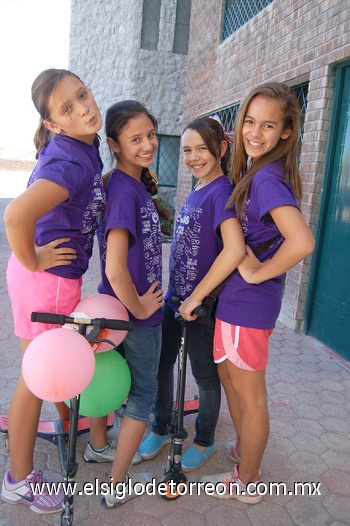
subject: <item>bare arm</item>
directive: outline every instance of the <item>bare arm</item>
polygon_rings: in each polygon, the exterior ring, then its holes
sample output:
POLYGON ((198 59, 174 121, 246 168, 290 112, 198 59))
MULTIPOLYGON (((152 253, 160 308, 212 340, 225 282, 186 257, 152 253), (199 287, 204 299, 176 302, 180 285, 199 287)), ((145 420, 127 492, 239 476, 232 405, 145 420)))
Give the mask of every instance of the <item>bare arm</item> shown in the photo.
POLYGON ((69 197, 67 189, 50 181, 43 179, 39 179, 34 183, 24 192, 12 201, 7 207, 5 211, 4 218, 7 236, 10 245, 19 262, 27 269, 33 271, 45 270, 45 269, 60 265, 68 265, 75 256, 75 250, 67 247, 57 248, 57 246, 64 242, 69 241, 68 237, 55 240, 42 247, 37 247, 34 240, 37 220, 69 197))
POLYGON ((220 229, 223 241, 223 248, 214 261, 208 272, 193 291, 189 297, 185 300, 179 308, 182 317, 188 321, 196 319, 197 316, 191 314, 195 308, 201 304, 204 298, 222 282, 228 276, 229 276, 245 256, 245 249, 243 233, 239 220, 232 218, 221 222, 220 229))
POLYGON ((120 300, 137 319, 147 319, 159 309, 163 304, 163 290, 156 290, 160 283, 159 281, 154 282, 143 296, 139 296, 134 286, 127 264, 129 237, 129 233, 127 229, 117 228, 109 231, 107 241, 106 274, 108 279, 115 293, 120 300))
POLYGON ((251 249, 247 246, 247 254, 243 261, 239 264, 238 269, 243 279, 247 282, 253 284, 257 284, 282 274, 289 270, 302 260, 313 252, 315 244, 314 238, 301 213, 295 207, 289 206, 282 206, 269 211, 275 223, 285 240, 272 258, 263 263, 256 258, 251 249))

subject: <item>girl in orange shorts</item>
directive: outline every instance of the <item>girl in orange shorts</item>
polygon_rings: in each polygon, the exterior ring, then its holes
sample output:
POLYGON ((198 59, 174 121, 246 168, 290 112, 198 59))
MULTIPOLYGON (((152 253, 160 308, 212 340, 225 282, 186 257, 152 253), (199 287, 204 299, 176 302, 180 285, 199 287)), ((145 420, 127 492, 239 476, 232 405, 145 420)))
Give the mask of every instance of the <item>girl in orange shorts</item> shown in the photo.
POLYGON ((232 157, 232 178, 235 188, 226 206, 235 206, 245 237, 247 255, 238 266, 238 270, 224 286, 218 298, 214 339, 214 359, 218 366, 219 377, 224 388, 232 420, 236 433, 236 440, 225 445, 226 455, 235 462, 232 472, 205 477, 201 480, 221 483, 213 496, 220 498, 234 498, 247 503, 258 503, 262 497, 254 488, 260 474, 260 465, 269 436, 269 419, 265 375, 268 352, 268 342, 280 311, 284 277, 285 273, 312 252, 314 248, 314 238, 299 210, 302 188, 301 178, 297 166, 297 146, 299 135, 299 106, 291 90, 284 84, 273 82, 256 87, 249 95, 241 107, 237 122, 235 140, 232 157), (267 247, 258 258, 253 253, 265 243, 267 247))

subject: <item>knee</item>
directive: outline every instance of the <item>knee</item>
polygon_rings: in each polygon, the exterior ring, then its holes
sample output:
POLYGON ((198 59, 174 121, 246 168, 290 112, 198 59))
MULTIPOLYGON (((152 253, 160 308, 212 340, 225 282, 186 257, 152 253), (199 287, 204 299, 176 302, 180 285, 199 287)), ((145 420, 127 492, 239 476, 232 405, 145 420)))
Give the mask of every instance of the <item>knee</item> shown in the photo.
POLYGON ((240 407, 242 411, 256 412, 267 411, 268 408, 266 391, 265 393, 244 393, 235 390, 237 400, 240 407))

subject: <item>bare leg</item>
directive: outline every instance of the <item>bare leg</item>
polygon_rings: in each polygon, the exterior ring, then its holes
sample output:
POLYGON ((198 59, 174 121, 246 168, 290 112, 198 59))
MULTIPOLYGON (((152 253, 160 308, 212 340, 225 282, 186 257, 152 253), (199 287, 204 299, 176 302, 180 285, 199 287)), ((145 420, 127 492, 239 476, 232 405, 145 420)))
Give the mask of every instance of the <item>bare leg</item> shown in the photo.
POLYGON ((105 447, 107 443, 107 415, 102 417, 94 418, 90 418, 90 442, 91 446, 95 449, 101 449, 105 447))
POLYGON ((70 410, 68 406, 63 402, 55 402, 55 405, 58 412, 61 420, 69 420, 70 418, 70 410))
POLYGON ((232 386, 227 364, 228 360, 227 359, 217 365, 218 374, 222 385, 224 389, 231 418, 236 432, 237 442, 237 452, 240 456, 241 427, 241 422, 242 416, 240 407, 235 391, 232 386))
POLYGON ((146 423, 135 420, 123 415, 122 422, 118 438, 118 443, 115 457, 111 472, 111 478, 113 479, 113 483, 124 482, 128 469, 141 441, 146 427, 146 423))
POLYGON ((236 397, 238 401, 241 413, 241 450, 240 477, 244 483, 257 480, 259 475, 259 469, 269 436, 269 417, 267 403, 267 396, 265 378, 265 371, 248 371, 240 369, 235 366, 227 359, 227 370, 231 383, 232 390, 236 393, 236 397))
MULTIPOLYGON (((33 470, 33 454, 42 401, 33 394, 31 392, 26 385, 21 374, 13 395, 9 410, 8 418, 9 422, 10 462, 10 470, 12 478, 16 481, 23 479, 33 470)), ((31 340, 21 340, 21 349, 23 354, 31 340)))

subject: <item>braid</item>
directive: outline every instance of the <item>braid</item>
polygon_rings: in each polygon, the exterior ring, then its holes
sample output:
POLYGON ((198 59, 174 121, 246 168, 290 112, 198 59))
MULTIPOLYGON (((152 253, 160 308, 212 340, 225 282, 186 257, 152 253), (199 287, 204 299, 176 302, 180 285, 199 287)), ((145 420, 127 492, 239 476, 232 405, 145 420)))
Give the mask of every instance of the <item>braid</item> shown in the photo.
POLYGON ((143 182, 146 187, 147 191, 152 197, 157 195, 158 191, 157 188, 157 184, 151 174, 148 168, 142 168, 141 177, 141 182, 143 182))

